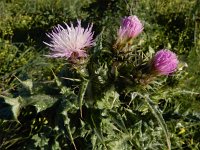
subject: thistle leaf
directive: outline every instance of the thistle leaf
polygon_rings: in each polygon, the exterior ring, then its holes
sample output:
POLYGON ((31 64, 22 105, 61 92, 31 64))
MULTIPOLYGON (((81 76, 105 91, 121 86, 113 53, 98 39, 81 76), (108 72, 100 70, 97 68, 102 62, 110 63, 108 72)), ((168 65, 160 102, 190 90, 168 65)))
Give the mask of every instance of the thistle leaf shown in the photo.
POLYGON ((2 119, 9 120, 13 120, 18 121, 18 119, 17 118, 20 112, 21 104, 21 97, 14 98, 10 98, 5 96, 0 95, 1 99, 0 97, 0 118, 2 119))
POLYGON ((56 99, 44 94, 39 94, 41 95, 34 95, 30 97, 24 98, 22 102, 22 103, 24 107, 28 105, 32 105, 35 106, 38 112, 42 111, 52 106, 57 100, 58 99, 56 99))
POLYGON ((32 93, 33 85, 32 79, 28 79, 23 81, 16 77, 16 78, 23 86, 28 92, 32 93))

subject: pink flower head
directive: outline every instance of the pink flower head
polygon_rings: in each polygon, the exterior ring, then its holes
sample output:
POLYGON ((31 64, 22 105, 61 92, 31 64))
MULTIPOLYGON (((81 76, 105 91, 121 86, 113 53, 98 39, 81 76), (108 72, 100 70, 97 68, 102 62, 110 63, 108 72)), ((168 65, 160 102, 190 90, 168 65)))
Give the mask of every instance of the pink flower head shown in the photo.
POLYGON ((162 75, 168 75, 176 71, 177 67, 179 62, 177 57, 175 53, 171 52, 171 51, 166 49, 162 49, 157 52, 153 58, 152 65, 153 63, 153 69, 154 67, 155 71, 162 75))
POLYGON ((122 20, 120 28, 118 31, 118 36, 120 40, 134 38, 138 36, 143 30, 143 25, 140 21, 137 16, 128 16, 130 17, 126 17, 122 20))
POLYGON ((56 27, 54 27, 54 30, 50 33, 47 34, 47 36, 51 39, 50 43, 43 42, 50 47, 51 51, 52 52, 48 55, 47 56, 56 58, 59 57, 64 57, 68 59, 74 59, 87 56, 87 52, 86 52, 85 48, 93 46, 94 44, 92 28, 93 26, 92 24, 90 25, 85 29, 82 27, 81 26, 81 22, 82 21, 78 20, 78 24, 75 28, 71 22, 71 26, 65 23, 66 27, 66 29, 59 25, 56 27))

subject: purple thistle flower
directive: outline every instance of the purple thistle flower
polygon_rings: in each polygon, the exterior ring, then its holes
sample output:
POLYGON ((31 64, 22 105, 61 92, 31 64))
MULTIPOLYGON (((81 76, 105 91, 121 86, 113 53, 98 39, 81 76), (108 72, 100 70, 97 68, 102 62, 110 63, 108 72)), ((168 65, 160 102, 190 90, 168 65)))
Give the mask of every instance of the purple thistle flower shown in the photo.
POLYGON ((120 28, 118 31, 118 37, 120 41, 122 40, 126 40, 128 39, 137 37, 143 30, 143 25, 140 21, 137 16, 128 16, 130 17, 126 17, 122 20, 120 28))
POLYGON ((88 26, 85 30, 82 26, 81 28, 81 22, 82 21, 78 20, 78 24, 75 28, 71 22, 71 26, 65 23, 66 27, 66 29, 59 25, 56 28, 55 26, 53 30, 51 33, 47 33, 47 36, 51 39, 50 43, 43 42, 47 45, 48 45, 51 50, 51 53, 48 55, 46 56, 55 58, 60 57, 64 57, 67 59, 76 59, 82 57, 87 57, 87 53, 85 49, 85 48, 90 47, 94 45, 93 34, 92 29, 93 25, 88 25, 88 26))
POLYGON ((176 71, 177 67, 179 62, 177 57, 175 53, 171 52, 171 51, 166 49, 162 49, 157 52, 153 58, 152 63, 154 71, 155 71, 161 75, 168 75, 176 71))

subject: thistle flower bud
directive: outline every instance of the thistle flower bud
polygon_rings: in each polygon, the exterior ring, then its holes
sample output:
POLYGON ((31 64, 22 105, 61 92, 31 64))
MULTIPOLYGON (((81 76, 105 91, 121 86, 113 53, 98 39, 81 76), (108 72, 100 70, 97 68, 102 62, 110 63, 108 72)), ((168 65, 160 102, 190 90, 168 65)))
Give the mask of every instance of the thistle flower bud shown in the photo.
POLYGON ((159 50, 155 55, 152 60, 152 65, 153 71, 157 73, 157 74, 164 75, 168 75, 176 71, 179 62, 177 57, 175 53, 171 52, 172 51, 165 49, 161 49, 163 50, 159 50))
POLYGON ((126 17, 122 20, 121 25, 118 31, 118 38, 116 44, 121 45, 119 44, 123 44, 127 42, 131 39, 137 37, 143 30, 143 25, 140 21, 137 16, 129 16, 127 17, 126 17))

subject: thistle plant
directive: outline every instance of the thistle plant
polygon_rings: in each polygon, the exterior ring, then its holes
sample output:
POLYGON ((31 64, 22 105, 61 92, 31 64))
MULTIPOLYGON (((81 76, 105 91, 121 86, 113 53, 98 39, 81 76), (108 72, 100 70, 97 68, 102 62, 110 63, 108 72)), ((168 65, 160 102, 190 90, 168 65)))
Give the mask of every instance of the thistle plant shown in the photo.
POLYGON ((75 0, 60 1, 50 0, 34 1, 28 0, 7 1, 0 1, 1 13, 0 18, 0 62, 1 66, 0 89, 0 150, 27 150, 31 149, 82 150, 146 150, 189 149, 196 150, 200 149, 200 116, 199 109, 200 105, 198 87, 199 83, 198 58, 198 30, 200 26, 199 17, 199 0, 183 1, 163 0, 159 1, 143 0, 139 1, 127 0, 91 0, 87 1, 75 0), (182 61, 187 61, 188 69, 187 64, 182 61))
MULTIPOLYGON (((41 112, 49 122, 49 132, 59 134, 54 140, 60 140, 58 145, 68 145, 64 148, 80 149, 77 145, 80 139, 84 139, 82 143, 87 143, 89 148, 100 147, 103 149, 120 149, 121 143, 126 143, 125 147, 129 149, 166 148, 171 149, 170 135, 165 121, 161 112, 148 93, 148 87, 162 75, 166 76, 175 74, 179 61, 175 53, 166 49, 159 50, 153 57, 148 56, 144 57, 145 52, 141 49, 132 49, 133 42, 138 35, 143 32, 144 26, 137 16, 128 16, 123 19, 120 27, 116 33, 116 40, 110 48, 109 52, 105 53, 102 47, 98 45, 98 36, 94 40, 93 24, 90 24, 85 28, 81 26, 81 20, 77 20, 77 26, 65 23, 65 26, 57 25, 48 35, 50 42, 43 42, 49 47, 50 51, 46 56, 49 58, 60 59, 64 59, 69 65, 63 67, 68 71, 62 72, 62 77, 53 73, 55 84, 51 85, 53 90, 58 91, 58 93, 52 96, 47 96, 43 92, 42 99, 51 100, 51 104, 41 107, 41 112), (149 115, 147 110, 152 113, 157 120, 157 124, 149 123, 155 119, 146 120, 146 124, 142 123, 141 118, 149 115), (155 137, 142 141, 143 137, 150 132, 155 135, 155 137), (143 126, 153 126, 150 131, 150 127, 141 135, 143 126), (158 131, 155 126, 159 126, 163 129, 158 131), (158 138, 165 137, 166 143, 158 138), (148 145, 148 140, 154 144, 148 145), (128 97, 128 103, 124 100, 128 97), (49 115, 48 111, 55 115, 49 115), (162 146, 158 146, 158 140, 162 146), (140 128, 140 134, 137 133, 140 128), (122 141, 116 144, 116 141, 122 141), (133 120, 130 124, 129 120, 133 120), (136 104, 139 99, 138 105, 136 104)), ((17 105, 15 106, 14 119, 17 120, 19 113, 21 107, 26 107, 31 104, 37 106, 41 97, 34 92, 32 81, 24 82, 18 79, 26 88, 29 92, 28 94, 30 98, 22 95, 17 98, 17 105)), ((13 106, 13 100, 8 104, 13 106)), ((6 96, 2 98, 8 99, 6 96)))
MULTIPOLYGON (((118 94, 121 94, 126 88, 127 81, 132 83, 129 88, 129 92, 136 88, 141 86, 139 84, 143 85, 141 81, 142 80, 149 84, 145 81, 153 81, 149 79, 155 77, 159 75, 168 75, 176 71, 178 64, 178 60, 176 54, 168 50, 163 49, 157 52, 153 58, 149 58, 149 62, 144 62, 136 52, 135 57, 130 60, 129 59, 134 52, 124 53, 116 53, 116 51, 120 51, 126 49, 127 44, 131 47, 132 42, 143 30, 143 25, 137 16, 128 16, 123 19, 120 27, 117 33, 117 38, 115 43, 113 46, 114 50, 110 51, 114 53, 111 57, 112 59, 108 65, 111 65, 111 70, 107 72, 107 79, 104 84, 93 85, 95 81, 99 79, 94 76, 101 76, 101 74, 90 73, 95 71, 98 68, 92 68, 89 67, 94 63, 92 59, 87 62, 84 68, 87 73, 87 78, 83 77, 81 73, 82 78, 81 82, 79 89, 78 97, 81 118, 84 118, 82 110, 82 105, 88 105, 83 103, 85 96, 93 97, 93 104, 96 104, 98 99, 102 100, 105 94, 109 88, 103 88, 107 86, 105 85, 116 88, 118 94), (94 87, 98 85, 101 90, 98 92, 98 96, 90 96, 94 94, 97 89, 93 88, 89 88, 89 85, 94 87), (118 58, 124 56, 115 56, 118 55, 126 55, 125 59, 119 63, 118 58), (116 70, 119 74, 115 76, 113 81, 112 73, 115 74, 116 70), (127 64, 128 60, 133 64, 131 65, 127 64), (143 70, 141 79, 141 74, 140 70, 143 70), (136 61, 140 58, 140 62, 136 61), (92 90, 89 92, 87 93, 88 90, 92 90), (124 85, 121 87, 122 84, 126 84, 124 85), (108 74, 111 73, 111 76, 108 74), (87 70, 89 68, 90 71, 87 70)), ((60 25, 51 33, 46 35, 51 39, 51 43, 44 43, 49 46, 52 52, 47 56, 56 58, 59 57, 64 57, 70 62, 74 62, 80 58, 84 58, 89 57, 87 53, 86 48, 94 46, 93 34, 91 30, 92 30, 92 25, 85 29, 81 27, 81 21, 78 21, 78 26, 74 28, 72 24, 70 28, 66 23, 67 30, 60 25)), ((144 98, 155 116, 158 120, 163 128, 167 141, 168 149, 172 149, 171 148, 170 140, 166 125, 161 115, 158 110, 154 107, 149 99, 144 97, 144 98)), ((73 145, 74 144, 72 138, 71 138, 73 145)), ((81 68, 75 68, 78 70, 81 68)))

